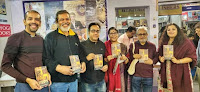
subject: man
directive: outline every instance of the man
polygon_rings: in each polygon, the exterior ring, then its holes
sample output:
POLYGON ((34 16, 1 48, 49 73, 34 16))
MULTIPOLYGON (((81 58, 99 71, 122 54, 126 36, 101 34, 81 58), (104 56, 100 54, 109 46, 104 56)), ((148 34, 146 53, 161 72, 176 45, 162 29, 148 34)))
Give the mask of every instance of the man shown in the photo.
POLYGON ((76 20, 75 21, 76 16, 75 13, 71 12, 70 14, 71 20, 71 29, 83 29, 84 28, 81 22, 76 20))
POLYGON ((48 69, 48 70, 52 76, 52 82, 53 82, 50 88, 52 92, 77 92, 78 86, 77 76, 72 69, 72 67, 70 61, 69 56, 74 55, 78 55, 80 59, 81 63, 81 73, 85 72, 85 62, 82 62, 86 60, 84 54, 82 54, 82 49, 77 35, 74 31, 70 29, 71 21, 69 13, 65 10, 61 10, 57 12, 56 17, 56 22, 58 26, 58 29, 49 33, 46 37, 44 43, 44 62, 48 69))
POLYGON ((134 40, 133 38, 136 33, 136 28, 131 26, 129 27, 128 28, 125 33, 118 38, 118 42, 125 44, 127 46, 127 50, 128 50, 131 43, 135 41, 134 40))
POLYGON ((82 74, 81 75, 81 82, 82 92, 106 92, 106 87, 104 79, 105 73, 107 71, 108 67, 104 60, 103 61, 103 67, 99 70, 94 70, 94 63, 95 55, 100 54, 102 55, 102 59, 105 54, 105 46, 103 42, 99 40, 100 30, 101 27, 100 26, 98 23, 90 23, 88 29, 89 35, 89 39, 81 43, 82 44, 85 51, 86 56, 87 54, 86 60, 87 58, 86 68, 86 72, 82 74))
POLYGON ((142 49, 147 49, 148 51, 148 59, 143 62, 138 62, 135 67, 135 72, 132 78, 132 92, 140 92, 142 87, 143 92, 152 92, 153 80, 153 64, 156 64, 158 60, 158 55, 156 51, 156 46, 152 43, 148 41, 147 40, 148 35, 147 30, 145 27, 139 27, 137 31, 138 41, 135 42, 135 49, 134 53, 132 52, 133 46, 133 44, 130 45, 130 51, 129 49, 130 57, 130 61, 132 61, 134 59, 141 59, 142 57, 140 53, 139 55, 139 50, 142 49))
MULTIPOLYGON (((43 42, 43 38, 38 35, 36 35, 36 32, 41 25, 41 17, 39 13, 36 11, 32 10, 27 12, 26 13, 23 21, 25 26, 25 30, 21 32, 14 34, 8 38, 8 40, 5 48, 1 66, 2 71, 15 78, 17 82, 16 86, 15 87, 15 92, 48 92, 48 87, 42 88, 36 80, 35 77, 34 68, 37 67, 41 66, 43 65, 42 60, 43 42)), ((50 80, 50 75, 49 77, 49 82, 50 80)))

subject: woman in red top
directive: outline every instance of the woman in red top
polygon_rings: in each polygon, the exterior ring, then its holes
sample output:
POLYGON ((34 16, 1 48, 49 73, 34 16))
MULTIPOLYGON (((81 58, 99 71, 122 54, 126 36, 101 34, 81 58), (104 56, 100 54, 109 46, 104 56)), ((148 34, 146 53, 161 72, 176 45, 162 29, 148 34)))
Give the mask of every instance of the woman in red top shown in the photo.
POLYGON ((128 59, 125 55, 127 54, 127 49, 125 45, 118 42, 117 40, 119 36, 118 34, 118 30, 116 29, 117 28, 111 27, 108 32, 108 33, 110 40, 109 40, 105 42, 106 52, 106 60, 108 63, 108 70, 105 76, 105 77, 107 81, 107 88, 109 92, 125 92, 125 85, 124 76, 124 72, 127 72, 123 70, 125 69, 123 65, 128 63, 128 59), (124 62, 119 64, 116 70, 116 73, 113 73, 114 67, 116 63, 117 59, 117 57, 112 54, 111 44, 120 44, 121 54, 121 58, 119 59, 124 61, 124 62))
POLYGON ((184 34, 176 24, 170 24, 168 25, 167 25, 165 30, 161 37, 159 51, 159 59, 161 63, 161 68, 160 72, 161 76, 161 83, 163 87, 163 88, 167 88, 167 89, 172 91, 169 92, 193 92, 193 85, 191 77, 190 68, 190 67, 192 68, 196 65, 197 61, 196 59, 197 59, 195 50, 196 50, 192 42, 184 36, 184 34), (170 59, 172 60, 165 60, 164 56, 163 55, 163 45, 173 45, 173 47, 174 53, 172 58, 170 59))

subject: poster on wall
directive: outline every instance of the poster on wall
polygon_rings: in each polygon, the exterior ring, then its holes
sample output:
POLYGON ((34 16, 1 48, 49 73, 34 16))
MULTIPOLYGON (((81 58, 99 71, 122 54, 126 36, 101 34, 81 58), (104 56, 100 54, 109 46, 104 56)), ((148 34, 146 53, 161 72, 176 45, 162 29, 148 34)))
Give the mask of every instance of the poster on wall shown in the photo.
POLYGON ((96 22, 100 23, 101 27, 100 39, 103 41, 106 41, 106 29, 107 31, 106 24, 106 4, 105 6, 106 1, 104 0, 86 0, 86 26, 87 26, 92 22, 96 22))
POLYGON ((82 41, 87 40, 87 33, 86 26, 85 13, 86 9, 85 8, 85 1, 81 0, 83 1, 64 1, 64 9, 68 11, 70 13, 71 21, 71 29, 75 31, 78 35, 79 39, 82 41))
POLYGON ((5 0, 0 0, 0 14, 2 15, 6 15, 6 9, 5 0))
POLYGON ((50 0, 52 1, 23 1, 24 8, 24 12, 28 11, 29 10, 34 10, 38 11, 41 15, 42 21, 41 28, 37 31, 39 31, 38 34, 42 35, 44 38, 46 34, 58 28, 57 27, 55 20, 56 12, 63 9, 67 10, 70 14, 71 18, 71 29, 72 29, 77 33, 80 40, 82 41, 87 39, 87 29, 88 25, 92 22, 98 22, 101 26, 101 31, 100 38, 102 41, 106 41, 106 29, 107 31, 106 22, 106 1, 104 0, 80 0, 74 1, 70 0, 58 0, 60 1, 54 0, 56 1, 50 0))
POLYGON ((11 34, 11 29, 9 24, 0 24, 0 37, 9 37, 11 34))

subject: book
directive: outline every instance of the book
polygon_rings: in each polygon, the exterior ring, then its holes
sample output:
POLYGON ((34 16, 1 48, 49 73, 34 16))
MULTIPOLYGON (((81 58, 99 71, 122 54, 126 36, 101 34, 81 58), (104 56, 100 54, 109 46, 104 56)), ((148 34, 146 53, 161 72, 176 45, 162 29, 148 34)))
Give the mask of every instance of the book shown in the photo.
POLYGON ((171 60, 171 59, 173 56, 173 45, 163 45, 163 55, 166 61, 167 60, 171 60))
POLYGON ((103 66, 103 58, 102 54, 96 54, 94 60, 93 58, 94 62, 94 70, 100 70, 103 66))
POLYGON ((35 73, 36 79, 40 85, 41 87, 45 87, 49 85, 49 83, 48 78, 49 74, 47 70, 47 67, 46 66, 42 66, 40 67, 36 67, 35 69, 35 73))
POLYGON ((70 62, 72 67, 73 72, 76 73, 80 73, 81 69, 81 64, 80 63, 79 56, 77 55, 70 55, 69 58, 70 58, 70 62))
POLYGON ((145 60, 148 60, 148 49, 139 49, 139 53, 142 57, 143 58, 139 59, 139 63, 144 63, 145 60))
POLYGON ((116 59, 121 52, 121 49, 120 44, 111 44, 112 57, 113 55, 114 59, 115 57, 116 59))

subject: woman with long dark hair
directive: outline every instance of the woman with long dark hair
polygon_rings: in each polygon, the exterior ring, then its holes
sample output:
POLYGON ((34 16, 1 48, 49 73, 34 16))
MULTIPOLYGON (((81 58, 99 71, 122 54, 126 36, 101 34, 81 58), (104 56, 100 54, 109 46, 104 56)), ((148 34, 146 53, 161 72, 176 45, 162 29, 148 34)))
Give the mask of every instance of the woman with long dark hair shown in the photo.
POLYGON ((196 59, 197 59, 196 54, 196 50, 192 42, 184 36, 184 34, 176 24, 172 23, 167 25, 165 31, 164 31, 160 40, 159 47, 159 60, 161 63, 161 71, 160 69, 161 81, 162 87, 166 89, 171 92, 193 92, 193 85, 191 77, 190 69, 194 67, 195 66, 197 62, 196 59), (173 49, 174 49, 173 53, 174 53, 172 58, 170 59, 172 60, 166 60, 163 55, 163 45, 173 45, 173 49))

